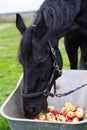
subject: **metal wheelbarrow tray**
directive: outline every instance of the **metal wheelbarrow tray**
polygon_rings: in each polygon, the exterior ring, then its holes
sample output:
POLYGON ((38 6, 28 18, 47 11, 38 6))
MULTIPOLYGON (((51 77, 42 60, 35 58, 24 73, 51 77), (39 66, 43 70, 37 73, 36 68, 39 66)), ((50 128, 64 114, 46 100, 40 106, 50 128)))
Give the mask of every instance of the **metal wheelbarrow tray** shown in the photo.
MULTIPOLYGON (((66 102, 70 102, 74 105, 78 105, 85 109, 85 118, 81 121, 78 123, 60 122, 42 121, 32 120, 24 118, 23 107, 21 94, 22 88, 22 76, 21 76, 18 83, 16 88, 13 92, 8 98, 2 106, 1 108, 1 112, 2 116, 6 118, 10 124, 11 130, 87 130, 87 95, 87 86, 67 96, 58 98, 57 97, 51 98, 53 97, 49 97, 48 100, 49 105, 53 105, 59 112, 62 107, 63 107, 66 102)), ((83 70, 63 70, 62 76, 56 81, 57 85, 57 93, 66 92, 72 89, 78 88, 77 87, 87 83, 87 71, 83 70)))

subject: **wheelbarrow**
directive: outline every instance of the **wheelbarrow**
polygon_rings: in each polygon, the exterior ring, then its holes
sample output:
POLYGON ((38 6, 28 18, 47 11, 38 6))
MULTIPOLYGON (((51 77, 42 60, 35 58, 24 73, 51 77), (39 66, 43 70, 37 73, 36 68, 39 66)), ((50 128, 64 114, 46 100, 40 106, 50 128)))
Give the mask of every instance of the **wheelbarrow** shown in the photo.
MULTIPOLYGON (((47 121, 43 121, 30 119, 26 119, 24 116, 22 100, 21 91, 22 91, 23 83, 22 78, 23 80, 23 76, 21 74, 21 76, 16 87, 16 88, 8 98, 2 106, 1 109, 1 115, 8 120, 9 124, 11 128, 11 130, 87 130, 87 86, 80 89, 79 90, 72 93, 66 96, 60 97, 61 98, 53 97, 54 98, 50 97, 48 99, 48 103, 49 105, 53 105, 59 112, 63 106, 66 102, 70 102, 75 105, 79 105, 81 108, 85 110, 85 116, 83 120, 79 122, 75 123, 69 122, 61 122, 47 121)), ((77 87, 87 83, 87 71, 83 70, 63 70, 62 75, 59 79, 56 80, 57 86, 57 93, 63 93, 69 91, 73 89, 76 89, 77 87)), ((52 89, 51 91, 53 91, 52 89)))

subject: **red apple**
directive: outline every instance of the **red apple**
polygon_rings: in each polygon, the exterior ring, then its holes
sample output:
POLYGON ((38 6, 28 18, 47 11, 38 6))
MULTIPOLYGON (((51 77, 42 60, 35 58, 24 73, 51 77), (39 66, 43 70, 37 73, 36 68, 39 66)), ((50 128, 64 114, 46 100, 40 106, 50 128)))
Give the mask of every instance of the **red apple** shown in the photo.
POLYGON ((68 118, 67 118, 66 122, 72 122, 72 119, 68 118))
POLYGON ((47 117, 46 119, 45 117, 44 121, 48 121, 47 117))
POLYGON ((55 116, 61 112, 55 111, 53 113, 55 116))
POLYGON ((37 116, 33 119, 35 120, 39 120, 37 116))
POLYGON ((67 117, 71 118, 70 119, 74 118, 75 114, 73 111, 68 111, 67 113, 67 117))
POLYGON ((81 106, 75 106, 76 110, 81 106))
POLYGON ((72 122, 72 119, 67 116, 66 117, 66 122, 72 122))
POLYGON ((66 116, 67 116, 68 111, 67 110, 63 110, 65 111, 60 112, 61 115, 66 116))
POLYGON ((79 122, 81 120, 77 117, 74 117, 72 120, 72 122, 79 122))
POLYGON ((55 111, 55 107, 53 106, 48 106, 47 109, 48 112, 54 112, 55 111))

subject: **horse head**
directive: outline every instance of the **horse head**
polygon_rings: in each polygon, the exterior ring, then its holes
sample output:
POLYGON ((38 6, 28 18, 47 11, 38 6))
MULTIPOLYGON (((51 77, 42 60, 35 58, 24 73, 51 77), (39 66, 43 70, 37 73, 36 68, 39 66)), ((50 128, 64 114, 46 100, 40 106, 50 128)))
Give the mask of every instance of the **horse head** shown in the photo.
POLYGON ((18 29, 21 33, 22 34, 22 38, 20 43, 19 60, 23 67, 23 89, 22 93, 23 99, 23 106, 25 114, 25 117, 30 118, 34 118, 41 110, 46 111, 48 103, 47 102, 48 92, 50 95, 50 92, 51 88, 54 83, 54 82, 61 74, 60 70, 62 69, 62 58, 60 52, 58 48, 58 39, 53 36, 52 35, 48 30, 49 30, 47 26, 45 15, 42 11, 39 16, 35 19, 33 24, 27 28, 22 18, 18 13, 16 16, 16 25, 18 29))

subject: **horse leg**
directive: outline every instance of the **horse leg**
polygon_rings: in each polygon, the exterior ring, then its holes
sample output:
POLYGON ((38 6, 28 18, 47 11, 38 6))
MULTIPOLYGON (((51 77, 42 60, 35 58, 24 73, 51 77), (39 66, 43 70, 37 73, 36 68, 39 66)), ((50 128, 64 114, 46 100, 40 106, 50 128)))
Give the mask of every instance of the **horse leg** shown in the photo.
POLYGON ((80 45, 81 51, 81 55, 80 64, 80 68, 86 70, 87 70, 87 42, 83 43, 83 41, 80 45))
POLYGON ((64 41, 65 47, 69 60, 70 64, 70 68, 73 69, 77 69, 78 67, 78 48, 79 46, 77 42, 75 42, 73 37, 71 36, 73 35, 67 35, 66 37, 65 35, 64 41))

